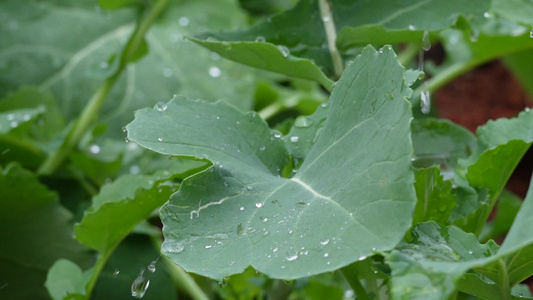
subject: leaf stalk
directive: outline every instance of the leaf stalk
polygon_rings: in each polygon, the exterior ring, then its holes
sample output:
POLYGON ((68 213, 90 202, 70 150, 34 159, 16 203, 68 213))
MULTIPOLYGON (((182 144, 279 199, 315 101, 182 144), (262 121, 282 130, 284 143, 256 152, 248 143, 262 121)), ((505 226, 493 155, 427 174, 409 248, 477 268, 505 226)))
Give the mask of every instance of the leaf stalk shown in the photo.
POLYGON ((328 46, 332 59, 334 70, 335 75, 338 80, 344 70, 342 58, 336 46, 336 30, 334 21, 333 16, 331 12, 331 4, 329 0, 319 0, 319 7, 326 34, 328 46))

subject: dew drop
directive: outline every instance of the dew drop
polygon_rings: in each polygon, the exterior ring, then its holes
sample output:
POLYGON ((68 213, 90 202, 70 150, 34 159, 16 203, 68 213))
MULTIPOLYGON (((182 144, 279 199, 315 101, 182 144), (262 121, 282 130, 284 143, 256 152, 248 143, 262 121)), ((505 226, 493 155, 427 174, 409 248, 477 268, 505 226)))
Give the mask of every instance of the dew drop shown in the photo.
POLYGON ((152 273, 154 273, 156 270, 156 263, 157 263, 156 261, 152 261, 148 266, 147 269, 152 273))
POLYGON ((328 239, 324 239, 326 240, 320 241, 320 244, 324 246, 328 244, 329 244, 330 240, 328 239))
POLYGON ((361 256, 361 258, 360 256, 358 260, 361 261, 365 260, 367 257, 368 256, 361 256))
POLYGON ((257 36, 255 40, 255 42, 260 42, 262 43, 266 41, 265 37, 261 36, 257 36))
POLYGON ((127 131, 126 127, 122 127, 122 132, 127 132, 127 131))
POLYGON ((297 136, 291 136, 290 139, 291 142, 295 143, 299 141, 299 137, 297 136))
POLYGON ((255 203, 255 205, 257 208, 261 208, 263 205, 263 203, 259 202, 257 203, 255 203))
POLYGON ((208 249, 212 248, 212 245, 207 245, 203 248, 208 249))
POLYGON ((271 251, 274 253, 278 252, 279 248, 277 247, 276 247, 271 251))
POLYGON ((330 22, 331 20, 332 19, 328 16, 326 16, 322 18, 323 22, 330 22))
POLYGON ((113 273, 113 277, 117 277, 119 275, 120 271, 121 270, 115 269, 113 273))
POLYGON ((99 145, 95 144, 93 144, 89 146, 89 150, 92 154, 96 154, 100 153, 101 149, 99 145))
POLYGON ((274 138, 278 139, 281 138, 281 134, 277 133, 275 133, 274 136, 274 138))
POLYGON ((251 191, 255 188, 254 187, 250 185, 247 185, 246 188, 246 190, 251 191))
POLYGON ((131 165, 129 169, 130 174, 139 174, 141 170, 139 166, 137 165, 131 165))
POLYGON ((430 50, 431 46, 431 42, 429 34, 429 31, 425 30, 427 31, 424 31, 422 41, 422 47, 424 51, 426 51, 430 50))
POLYGON ((217 67, 211 67, 209 70, 209 76, 213 78, 217 78, 221 76, 221 70, 217 67))
POLYGON ((245 209, 246 208, 242 206, 238 209, 241 211, 244 211, 245 209))
POLYGON ((468 250, 469 255, 470 254, 473 254, 473 250, 468 250))
POLYGON ((261 146, 260 146, 259 150, 262 151, 263 151, 267 148, 263 145, 261 146))
POLYGON ((323 257, 329 257, 329 253, 325 252, 327 253, 324 253, 323 257))
POLYGON ((22 117, 23 121, 29 121, 31 117, 31 116, 27 114, 22 117))
POLYGON ((533 38, 533 28, 530 32, 530 38, 533 38))
POLYGON ((18 126, 20 124, 16 121, 12 121, 10 124, 11 127, 14 128, 18 126))
POLYGON ((162 143, 163 139, 162 137, 158 137, 157 139, 160 143, 161 141, 162 143))
POLYGON ((484 12, 483 16, 488 19, 491 18, 493 18, 493 14, 489 12, 484 12))
POLYGON ((311 126, 313 123, 313 121, 308 118, 304 116, 300 116, 295 120, 294 125, 294 126, 302 128, 305 128, 311 126))
POLYGON ((129 138, 127 137, 125 137, 125 141, 126 143, 130 142, 129 138))
POLYGON ((284 57, 288 57, 290 55, 290 51, 287 47, 282 45, 278 45, 277 47, 279 51, 280 51, 283 56, 284 57))
POLYGON ((286 253, 285 257, 287 261, 295 261, 298 257, 298 253, 292 250, 291 250, 286 253))
POLYGON ((179 18, 178 23, 180 26, 185 27, 189 25, 190 21, 187 17, 183 16, 179 18))
POLYGON ((143 271, 142 270, 138 277, 134 280, 131 286, 131 295, 136 298, 143 298, 149 286, 151 280, 147 280, 143 275, 143 271))
POLYGON ((161 112, 166 110, 167 108, 167 104, 163 102, 158 102, 157 104, 156 102, 155 109, 156 109, 161 112))
POLYGON ((411 31, 413 31, 417 28, 415 26, 410 24, 409 26, 408 24, 408 29, 411 31))

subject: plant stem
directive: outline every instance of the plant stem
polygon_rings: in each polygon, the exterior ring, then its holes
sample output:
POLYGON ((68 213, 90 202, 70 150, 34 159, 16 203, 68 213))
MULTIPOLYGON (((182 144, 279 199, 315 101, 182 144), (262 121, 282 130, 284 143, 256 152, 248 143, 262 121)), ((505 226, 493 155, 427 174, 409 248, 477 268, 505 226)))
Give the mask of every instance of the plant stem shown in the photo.
POLYGON ((192 277, 179 266, 173 262, 166 256, 162 255, 162 259, 171 278, 175 285, 181 289, 189 295, 192 299, 197 300, 208 300, 209 298, 198 285, 192 277))
POLYGON ((419 52, 422 46, 418 43, 409 43, 405 49, 401 52, 399 53, 397 57, 399 62, 404 66, 414 59, 419 52))
POLYGON ((502 260, 504 259, 498 259, 499 273, 500 298, 500 299, 505 300, 510 300, 511 298, 511 289, 509 281, 508 273, 506 263, 502 260))
POLYGON ((334 21, 333 16, 331 13, 331 3, 327 0, 319 0, 319 7, 326 34, 328 45, 332 59, 335 74, 336 78, 340 77, 343 71, 343 62, 340 53, 336 47, 336 30, 334 21))
POLYGON ((356 299, 361 300, 370 300, 370 298, 366 291, 362 285, 358 277, 357 272, 352 264, 341 269, 341 271, 353 290, 356 296, 356 299))
POLYGON ((61 146, 52 152, 42 164, 37 171, 37 175, 49 175, 55 172, 58 167, 62 164, 87 130, 93 121, 97 119, 98 113, 105 100, 112 89, 116 81, 129 62, 135 58, 135 54, 142 45, 146 33, 150 26, 157 18, 166 6, 169 0, 159 0, 154 5, 147 15, 139 23, 129 40, 121 55, 119 67, 114 74, 107 78, 100 86, 92 96, 83 110, 81 115, 74 125, 69 131, 61 146))
POLYGON ((91 297, 92 292, 98 280, 100 274, 116 246, 112 248, 114 249, 107 250, 106 253, 100 253, 94 266, 92 272, 91 276, 85 287, 86 291, 87 299, 90 299, 91 297))

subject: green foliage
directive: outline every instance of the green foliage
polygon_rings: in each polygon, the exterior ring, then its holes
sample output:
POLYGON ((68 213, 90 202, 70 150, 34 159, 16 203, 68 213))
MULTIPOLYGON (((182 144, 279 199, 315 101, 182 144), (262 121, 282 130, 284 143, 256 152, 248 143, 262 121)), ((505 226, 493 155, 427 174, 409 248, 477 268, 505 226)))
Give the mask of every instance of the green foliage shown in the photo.
POLYGON ((490 121, 474 134, 456 124, 439 118, 436 109, 429 119, 419 112, 419 103, 452 79, 488 61, 501 57, 531 94, 533 2, 529 0, 368 1, 328 0, 279 1, 233 0, 138 1, 134 0, 29 1, 6 0, 0 3, 0 266, 0 299, 130 299, 133 293, 148 299, 259 299, 470 299, 515 299, 532 296, 522 282, 533 274, 533 182, 524 200, 504 190, 509 177, 533 142, 533 112, 526 110, 514 118, 490 121), (416 62, 417 53, 438 42, 444 47, 444 62, 438 66, 416 62), (504 236, 501 246, 492 240, 504 236), (424 70, 432 76, 424 80, 424 70))

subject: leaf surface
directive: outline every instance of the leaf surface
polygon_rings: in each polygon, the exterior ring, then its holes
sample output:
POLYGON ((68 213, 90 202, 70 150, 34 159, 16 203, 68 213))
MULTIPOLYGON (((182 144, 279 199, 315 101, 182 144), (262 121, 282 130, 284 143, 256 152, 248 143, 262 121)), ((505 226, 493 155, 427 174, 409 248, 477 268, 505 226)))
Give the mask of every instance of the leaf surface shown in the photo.
POLYGON ((413 219, 413 225, 432 220, 441 224, 447 224, 451 213, 456 204, 455 195, 452 190, 452 183, 449 181, 445 181, 440 174, 440 169, 437 167, 431 167, 426 169, 422 169, 417 172, 415 176, 415 187, 417 198, 417 202, 413 219))
POLYGON ((330 99, 330 110, 322 132, 293 178, 279 178, 280 171, 287 164, 288 154, 284 142, 254 113, 245 114, 222 102, 210 103, 179 98, 169 103, 166 109, 144 109, 137 112, 135 120, 127 126, 129 139, 160 153, 203 158, 214 162, 212 167, 185 180, 180 189, 161 210, 165 239, 162 251, 187 270, 217 279, 242 271, 249 265, 272 277, 290 279, 337 269, 378 250, 391 249, 403 236, 410 223, 415 196, 412 185, 413 177, 410 165, 411 148, 409 136, 410 106, 405 99, 412 92, 404 84, 404 72, 391 49, 387 47, 381 54, 369 46, 344 73, 330 99))

